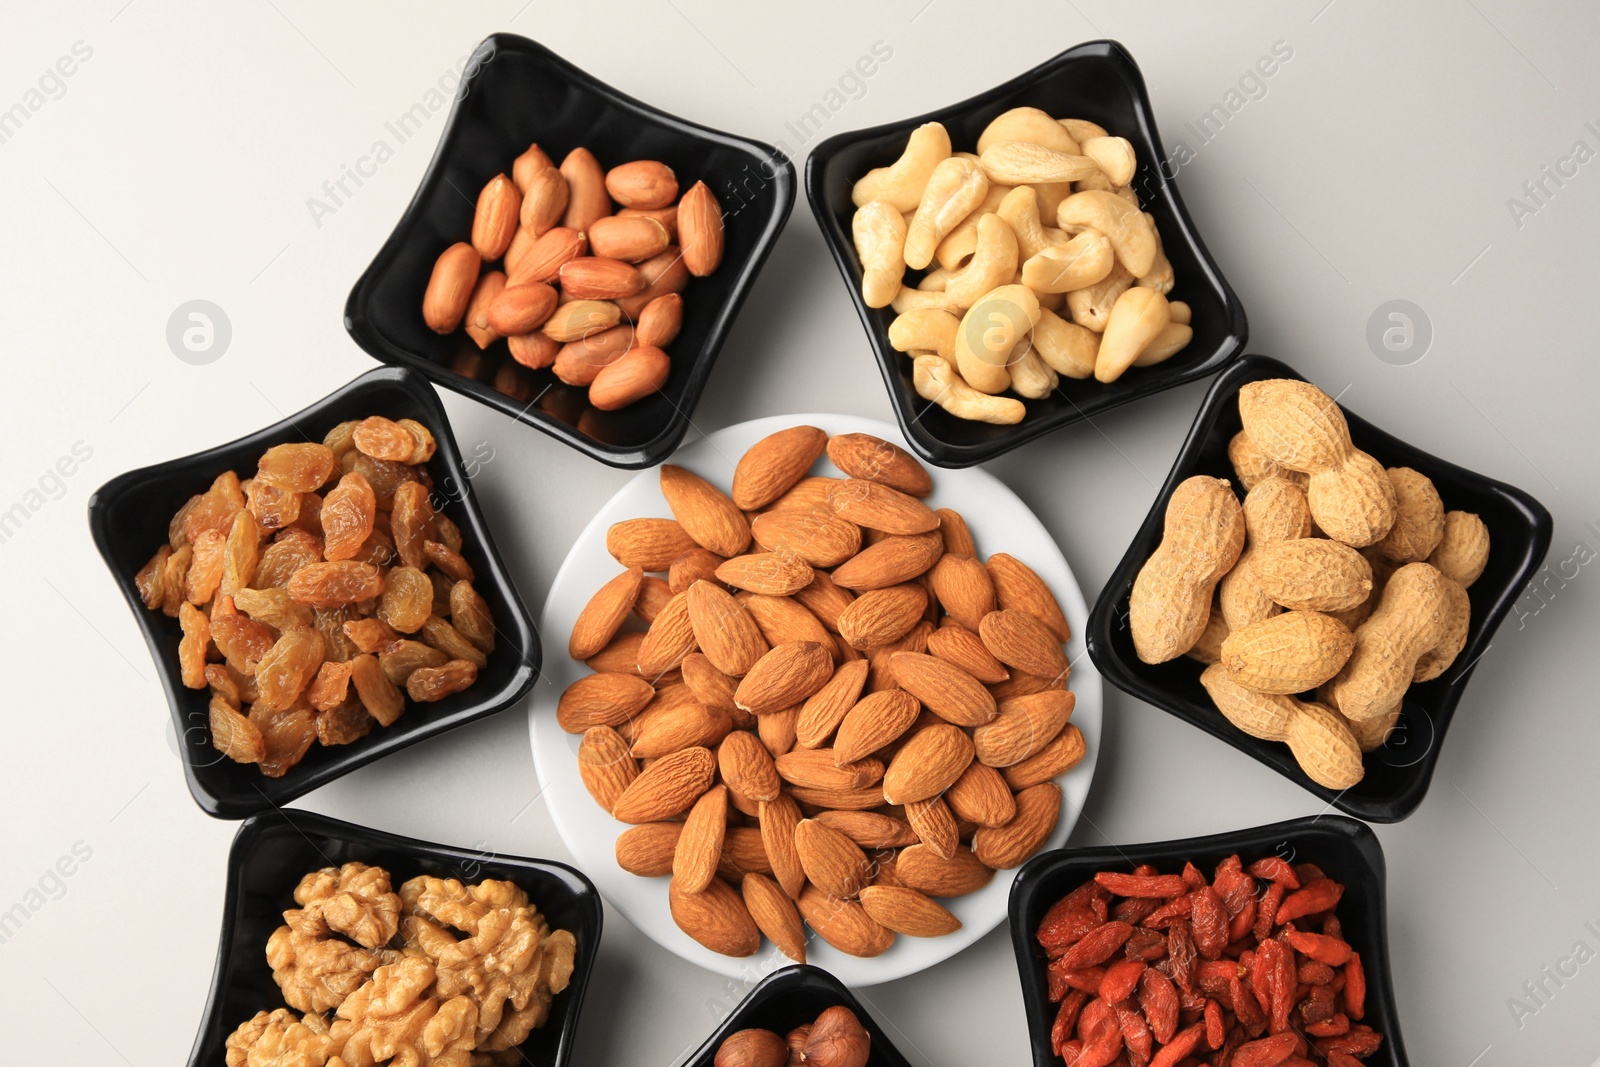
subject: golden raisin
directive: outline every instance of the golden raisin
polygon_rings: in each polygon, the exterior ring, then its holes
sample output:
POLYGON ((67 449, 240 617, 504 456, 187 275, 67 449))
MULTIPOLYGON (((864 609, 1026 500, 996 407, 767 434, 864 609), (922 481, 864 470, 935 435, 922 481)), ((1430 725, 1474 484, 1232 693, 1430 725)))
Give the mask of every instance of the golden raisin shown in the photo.
POLYGON ((261 730, 264 746, 264 754, 260 762, 260 772, 269 777, 280 777, 299 762, 317 738, 315 714, 308 706, 298 705, 286 710, 257 715, 261 705, 259 701, 252 708, 251 719, 261 730))
POLYGON ((397 640, 384 648, 378 655, 379 664, 385 675, 397 686, 404 686, 411 673, 420 668, 441 666, 452 658, 448 654, 423 642, 412 640, 397 640))
POLYGON ((245 678, 224 663, 210 663, 206 665, 204 673, 214 695, 222 697, 230 706, 236 709, 248 700, 245 694, 245 678))
POLYGON ((279 631, 298 626, 313 626, 313 614, 311 610, 291 597, 285 589, 273 587, 261 590, 245 588, 240 590, 234 596, 236 608, 256 621, 279 631))
POLYGON ((261 730, 248 718, 232 707, 222 697, 213 695, 209 708, 209 723, 213 746, 231 760, 241 763, 258 763, 265 757, 265 745, 261 730))
POLYGON ((243 675, 253 676, 258 662, 274 645, 276 639, 268 628, 244 615, 235 613, 219 614, 214 610, 210 625, 212 641, 225 658, 229 667, 243 675))
POLYGON ((393 421, 381 416, 371 416, 358 423, 352 431, 352 439, 356 448, 365 455, 385 461, 409 463, 412 452, 418 448, 417 442, 406 428, 393 421))
POLYGON ((345 701, 349 688, 350 668, 348 663, 331 661, 323 662, 306 692, 307 702, 316 710, 325 712, 336 707, 345 701))
POLYGON ((338 706, 321 712, 316 716, 316 729, 319 742, 326 746, 347 744, 360 739, 369 733, 375 721, 357 699, 347 699, 338 706))
POLYGON ((205 688, 207 684, 205 674, 206 656, 210 641, 210 628, 207 616, 191 603, 186 601, 180 604, 178 616, 183 635, 179 643, 178 654, 182 682, 187 687, 195 689, 205 688))
POLYGON ((460 553, 439 542, 430 540, 424 542, 424 551, 428 559, 449 577, 456 581, 473 581, 475 576, 471 566, 460 553))
POLYGON ((259 690, 258 698, 251 711, 279 711, 292 706, 313 678, 324 660, 324 643, 321 634, 314 627, 294 627, 285 631, 267 652, 257 662, 254 672, 259 690))
POLYGON ((224 564, 220 587, 223 593, 231 595, 253 583, 261 552, 261 532, 253 514, 246 509, 240 509, 235 515, 224 548, 224 564))
POLYGON ((281 489, 253 478, 247 485, 246 499, 248 508, 256 518, 259 527, 264 531, 275 530, 292 524, 298 519, 302 497, 300 493, 281 489))
POLYGON ((462 581, 454 584, 450 596, 451 623, 460 633, 485 653, 493 652, 495 645, 495 630, 491 612, 485 599, 475 590, 470 582, 462 581))
POLYGON ((361 615, 356 605, 348 604, 337 607, 313 609, 314 625, 324 640, 326 658, 341 662, 348 661, 361 651, 346 634, 345 627, 360 619, 361 615))
POLYGON ((321 512, 325 558, 332 561, 353 558, 372 533, 376 508, 376 498, 370 485, 361 473, 348 473, 343 476, 338 485, 324 500, 321 512))
POLYGON ((352 560, 308 564, 298 569, 290 579, 287 587, 291 596, 297 601, 316 607, 335 607, 352 602, 374 598, 381 594, 383 587, 383 576, 379 568, 371 564, 352 560))
POLYGON ((378 618, 363 618, 344 623, 343 628, 344 633, 349 640, 361 653, 376 653, 398 640, 399 636, 388 624, 378 618))
POLYGON ((306 532, 318 538, 324 536, 321 520, 321 511, 325 500, 320 494, 313 492, 300 494, 299 514, 289 526, 306 532))
POLYGON ((436 441, 426 426, 412 419, 400 419, 397 424, 407 430, 413 440, 413 448, 407 462, 413 465, 425 463, 431 460, 436 450, 436 441))
POLYGON ((351 680, 363 705, 372 717, 385 726, 391 725, 404 711, 404 697, 401 691, 383 672, 375 656, 363 653, 350 661, 351 680))
POLYGON ((408 566, 424 569, 428 563, 423 544, 434 535, 437 518, 427 490, 420 483, 408 482, 397 488, 394 493, 390 524, 396 551, 400 559, 408 566))
POLYGON ((246 506, 239 478, 233 471, 227 471, 217 477, 206 493, 192 499, 180 512, 181 520, 176 517, 174 521, 179 527, 180 537, 173 539, 172 547, 176 548, 183 543, 193 543, 202 530, 211 528, 225 535, 231 527, 235 514, 246 506))
POLYGON ((460 552, 463 546, 463 538, 459 528, 444 512, 438 512, 435 519, 436 540, 444 544, 453 551, 460 552))
POLYGON ((344 470, 362 474, 368 481, 375 493, 378 510, 389 510, 393 504, 394 495, 399 486, 412 482, 419 482, 418 469, 405 464, 380 460, 360 452, 352 452, 347 458, 344 470))
POLYGON ((155 610, 161 608, 164 600, 164 582, 167 562, 172 550, 168 545, 162 545, 155 554, 135 575, 134 583, 142 602, 148 609, 155 610))
POLYGON ((400 566, 392 569, 385 575, 383 592, 377 615, 397 632, 410 634, 418 630, 432 613, 433 585, 423 571, 409 566, 400 566))
POLYGON ((188 567, 192 557, 192 547, 186 543, 170 554, 166 560, 162 584, 162 601, 161 606, 163 613, 171 617, 177 617, 179 605, 184 602, 184 595, 188 567))
POLYGON ((305 442, 275 445, 267 450, 259 460, 256 480, 280 489, 301 493, 316 491, 327 481, 334 468, 334 453, 324 444, 305 442))
POLYGON ((324 438, 323 443, 335 456, 339 457, 355 448, 352 435, 354 429, 359 423, 355 420, 348 420, 340 423, 333 427, 324 438))
POLYGON ((484 653, 445 620, 436 615, 430 617, 424 624, 421 631, 423 640, 428 644, 448 654, 453 659, 466 659, 479 668, 487 666, 487 659, 484 653))
POLYGON ((262 551, 252 586, 257 589, 286 587, 293 574, 302 567, 322 560, 322 547, 319 539, 303 530, 293 528, 279 533, 276 539, 262 551))
POLYGON ((392 540, 383 529, 375 527, 352 558, 359 561, 381 567, 393 565, 397 556, 392 540))
POLYGON ((223 575, 226 538, 224 534, 215 529, 202 530, 191 546, 192 553, 185 583, 185 598, 194 604, 203 605, 210 601, 220 584, 223 575))
POLYGON ((437 701, 469 687, 476 680, 477 668, 473 663, 463 660, 452 660, 439 667, 423 667, 412 672, 406 681, 406 692, 414 700, 421 702, 437 701))

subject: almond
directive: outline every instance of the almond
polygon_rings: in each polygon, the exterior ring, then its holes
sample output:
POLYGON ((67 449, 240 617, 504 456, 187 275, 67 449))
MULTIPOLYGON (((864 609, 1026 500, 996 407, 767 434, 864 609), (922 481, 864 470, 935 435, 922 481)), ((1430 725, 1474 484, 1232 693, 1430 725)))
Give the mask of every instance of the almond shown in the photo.
POLYGON ((677 843, 685 825, 679 822, 655 822, 632 827, 620 834, 616 840, 615 849, 618 865, 629 873, 642 877, 656 877, 671 874, 677 843))
POLYGON ((703 946, 722 955, 742 958, 754 955, 761 945, 761 933, 738 892, 722 880, 714 878, 702 892, 688 893, 675 880, 669 885, 669 905, 672 916, 679 928, 703 946))
POLYGON ((980 727, 994 719, 997 709, 994 699, 978 680, 951 663, 931 655, 901 651, 892 657, 892 667, 897 684, 909 692, 931 711, 948 721, 960 726, 980 727))
POLYGON ((988 686, 991 693, 999 702, 1019 696, 1031 695, 1050 690, 1062 691, 1066 689, 1067 676, 1055 678, 1046 678, 1020 671, 1010 671, 1010 677, 1006 681, 988 686))
POLYGON ((806 878, 795 843, 795 830, 801 819, 801 812, 795 800, 786 795, 781 794, 772 800, 761 802, 758 815, 761 837, 776 880, 791 899, 798 899, 806 878))
POLYGON ((986 886, 993 878, 994 870, 984 865, 966 846, 958 846, 953 857, 947 858, 939 857, 929 846, 919 844, 908 847, 900 852, 895 865, 895 876, 905 886, 935 897, 954 897, 966 895, 986 886))
POLYGON ((900 447, 869 434, 850 433, 834 436, 828 441, 827 450, 830 460, 848 476, 878 483, 916 497, 928 496, 932 490, 932 477, 917 459, 900 447))
POLYGON ((732 729, 731 717, 726 710, 695 704, 663 709, 646 720, 642 714, 633 733, 631 755, 642 759, 657 758, 686 748, 717 745, 727 737, 732 729))
POLYGON ((802 560, 786 554, 773 552, 761 552, 732 557, 718 567, 715 573, 716 578, 729 586, 764 595, 777 596, 789 596, 810 583, 813 577, 812 568, 802 560))
MULTIPOLYGON (((781 952, 802 965, 806 962, 806 933, 796 905, 773 880, 762 874, 753 872, 744 874, 741 884, 743 900, 757 925, 781 952)), ((775 1061, 780 1065, 787 1062, 786 1049, 780 1038, 777 1048, 784 1059, 775 1061)), ((718 1050, 719 1061, 727 1046, 725 1042, 718 1050)))
POLYGON ((845 789, 793 786, 787 791, 797 802, 819 809, 844 810, 870 810, 881 807, 886 803, 881 785, 874 785, 858 789, 845 789))
POLYGON ((622 299, 619 303, 626 315, 637 322, 645 307, 657 298, 670 293, 680 293, 687 284, 689 272, 682 262, 680 251, 676 246, 670 246, 662 252, 636 265, 646 279, 646 288, 636 295, 622 299))
POLYGON ((932 624, 923 619, 903 637, 895 642, 869 650, 868 655, 871 666, 867 688, 871 693, 897 687, 898 683, 892 668, 893 655, 903 652, 922 654, 926 653, 927 641, 933 630, 932 624))
POLYGON ((696 642, 690 618, 688 594, 676 594, 659 613, 647 632, 639 650, 639 671, 647 679, 677 667, 686 655, 695 650, 696 642))
POLYGON ((637 598, 635 602, 633 612, 639 619, 648 624, 654 621, 674 595, 666 580, 653 576, 645 576, 642 580, 637 598))
POLYGON ((506 286, 488 308, 487 323, 499 334, 509 337, 525 334, 535 330, 546 321, 557 305, 558 297, 554 288, 542 282, 529 282, 523 284, 506 286))
POLYGON ((920 711, 918 699, 902 689, 887 689, 866 696, 853 706, 844 717, 839 729, 833 752, 836 759, 852 762, 878 751, 904 734, 916 720, 920 711))
POLYGON ((694 583, 685 594, 688 616, 696 642, 714 667, 725 675, 740 676, 746 674, 770 649, 755 620, 741 603, 724 589, 712 582, 702 580, 694 583))
POLYGON ((539 172, 555 169, 555 164, 545 152, 535 143, 514 160, 512 175, 514 183, 525 194, 530 187, 533 179, 539 172))
POLYGON ((592 596, 575 621, 569 641, 569 657, 578 660, 587 660, 596 655, 609 644, 636 603, 644 574, 638 567, 631 567, 606 583, 592 596))
POLYGON ((660 821, 685 811, 711 785, 715 770, 715 757, 709 749, 697 747, 680 750, 649 763, 619 797, 614 807, 613 816, 620 821, 635 824, 660 821))
POLYGON ((815 817, 817 821, 843 834, 864 849, 891 848, 914 844, 919 839, 908 822, 893 816, 871 811, 841 811, 830 810, 820 812, 815 817))
POLYGON ((698 580, 714 580, 716 567, 723 562, 724 558, 694 544, 688 551, 672 560, 667 568, 669 575, 669 584, 674 593, 681 592, 689 588, 698 580))
POLYGON ((645 283, 643 277, 635 267, 619 260, 596 255, 573 258, 561 266, 558 276, 562 292, 569 296, 581 299, 610 300, 633 295, 643 289, 645 283))
MULTIPOLYGON (((521 285, 533 282, 554 282, 558 277, 561 268, 566 262, 587 254, 588 240, 583 232, 563 226, 554 228, 534 238, 513 262, 512 252, 508 250, 506 263, 511 285, 521 285)), ((524 234, 532 231, 520 231, 519 238, 524 234)))
POLYGON ((928 650, 930 654, 959 668, 983 684, 1001 683, 1010 677, 1010 672, 984 645, 977 635, 963 626, 953 622, 934 631, 928 638, 928 650))
POLYGON ((797 483, 807 472, 822 453, 828 441, 826 433, 815 426, 799 425, 769 435, 752 445, 739 460, 734 473, 731 496, 735 503, 744 510, 755 510, 766 507, 797 483))
POLYGON ((850 479, 829 488, 828 505, 834 513, 861 526, 891 534, 904 535, 923 533, 938 529, 939 519, 922 501, 899 491, 873 482, 860 479, 850 479))
POLYGON ((557 341, 567 343, 587 338, 617 326, 621 319, 621 312, 617 305, 608 301, 579 299, 560 304, 540 328, 540 332, 557 341))
POLYGON ((613 199, 625 207, 660 208, 672 203, 678 196, 678 184, 672 169, 660 162, 651 160, 637 160, 619 165, 606 172, 604 181, 606 190, 613 199))
POLYGON ((1084 739, 1076 726, 1069 722, 1055 738, 1036 754, 1025 760, 1004 769, 1003 774, 1010 788, 1020 791, 1050 780, 1074 766, 1082 759, 1086 751, 1084 739))
POLYGON ((675 518, 696 543, 726 558, 740 554, 750 542, 749 525, 742 511, 724 494, 704 479, 676 465, 664 464, 660 469, 661 490, 675 518))
POLYGON ((609 726, 595 726, 585 732, 577 753, 580 775, 587 789, 601 807, 610 814, 617 799, 638 774, 638 766, 622 736, 609 726))
POLYGON ((905 808, 907 820, 922 844, 930 848, 939 856, 946 859, 951 858, 959 844, 960 834, 954 815, 942 798, 936 796, 906 803, 905 808))
POLYGON ((742 592, 738 596, 739 600, 753 616, 769 644, 774 646, 795 641, 813 642, 832 648, 832 639, 827 629, 819 619, 794 599, 742 592))
POLYGON ((581 734, 595 726, 617 726, 642 711, 654 696, 655 691, 651 684, 638 677, 618 672, 609 672, 589 675, 576 680, 564 691, 558 701, 557 716, 559 724, 569 733, 581 734))
POLYGON ((1032 617, 1046 626, 1060 644, 1070 641, 1071 630, 1059 604, 1047 585, 1030 567, 1008 554, 998 553, 989 557, 986 567, 995 587, 997 602, 1002 609, 1019 611, 1032 617))
POLYGON ((781 781, 772 757, 754 734, 743 730, 730 732, 718 748, 718 766, 722 779, 735 791, 755 801, 770 801, 777 797, 781 789, 781 781))
POLYGON ((644 636, 643 631, 628 631, 620 633, 599 652, 585 661, 591 670, 600 673, 614 672, 631 674, 638 677, 637 652, 644 636))
POLYGON ((614 523, 608 530, 606 539, 607 549, 624 567, 638 567, 645 571, 666 571, 677 558, 698 547, 694 541, 676 520, 661 518, 637 518, 614 523))
POLYGON ((973 734, 977 759, 988 766, 1002 768, 1018 764, 1040 752, 1060 735, 1075 707, 1075 695, 1068 691, 1048 690, 1039 693, 1006 699, 999 706, 999 713, 993 721, 976 729, 973 734))
POLYGON ((704 891, 715 877, 722 852, 727 822, 727 789, 722 786, 713 786, 696 800, 689 813, 676 846, 672 871, 673 885, 684 893, 698 893, 704 891))
POLYGON ((864 650, 884 645, 903 637, 920 621, 928 605, 927 591, 919 584, 909 583, 863 592, 838 617, 839 634, 853 647, 864 650))
POLYGON ((568 204, 569 188, 565 176, 552 165, 539 170, 529 177, 523 195, 520 211, 520 225, 538 237, 547 232, 559 222, 568 204))
POLYGON ((929 572, 943 552, 943 541, 936 530, 924 534, 886 537, 864 549, 834 570, 831 576, 837 586, 856 591, 879 589, 909 581, 929 572))
POLYGON ((934 512, 940 521, 940 530, 945 543, 945 550, 947 555, 963 556, 976 558, 977 554, 975 543, 964 518, 957 512, 951 509, 941 508, 934 512))
POLYGON ((937 796, 958 779, 973 759, 973 741, 962 729, 949 723, 940 723, 919 729, 894 756, 883 778, 883 791, 886 802, 896 805, 937 796))
POLYGON ((814 614, 829 629, 837 631, 838 618, 854 599, 854 594, 836 585, 827 573, 817 572, 808 586, 794 594, 794 598, 814 614))
POLYGON ((881 925, 898 933, 918 937, 937 937, 958 931, 962 925, 959 919, 925 894, 911 888, 874 885, 864 888, 860 895, 860 903, 869 916, 881 925))
POLYGON ((854 842, 840 832, 814 820, 809 819, 800 821, 795 830, 796 848, 807 877, 814 886, 831 896, 846 899, 854 896, 870 881, 871 869, 865 854, 854 842))
MULTIPOLYGON (((770 874, 772 868, 758 829, 751 827, 730 825, 726 830, 721 857, 718 868, 719 874, 733 882, 739 881, 745 873, 752 872, 770 874)), ((730 799, 733 791, 729 789, 730 799)))
POLYGON ((813 567, 823 568, 838 566, 861 550, 861 528, 823 509, 787 507, 761 513, 752 520, 751 527, 755 541, 770 552, 781 552, 801 559, 813 567))
POLYGON ((781 496, 771 503, 769 510, 808 510, 819 509, 831 512, 827 502, 828 494, 832 487, 841 484, 844 479, 822 476, 808 476, 803 478, 781 496))
POLYGON ((422 309, 425 322, 435 333, 446 334, 453 332, 461 323, 479 276, 481 257, 470 243, 458 242, 446 249, 436 260, 423 297, 422 309))
POLYGON ((994 586, 987 570, 980 562, 971 557, 946 555, 933 568, 930 575, 930 584, 934 595, 947 613, 957 622, 968 630, 976 633, 984 617, 997 609, 997 604, 994 586))
POLYGON ((880 955, 893 944, 894 934, 869 917, 859 903, 830 896, 814 885, 808 884, 802 891, 798 901, 799 910, 806 923, 827 943, 847 955, 868 958, 880 955))
POLYGON ((866 758, 851 762, 838 762, 832 749, 825 748, 809 749, 794 749, 778 757, 775 762, 778 774, 786 781, 798 786, 829 789, 863 789, 880 781, 885 770, 882 761, 866 758))
POLYGON ((566 180, 569 191, 567 205, 562 218, 563 226, 578 231, 589 231, 596 221, 610 215, 611 201, 604 183, 604 172, 592 152, 583 146, 570 151, 561 164, 560 172, 566 180))
POLYGON ((492 178, 483 188, 476 203, 472 232, 472 246, 483 260, 492 261, 500 258, 509 246, 517 227, 522 195, 510 178, 502 173, 492 178))
POLYGON ((1009 787, 1000 773, 992 767, 975 760, 946 792, 944 798, 957 818, 983 826, 1001 826, 1016 816, 1016 805, 1009 787))
POLYGON ((597 221, 587 229, 591 248, 597 254, 631 263, 640 263, 664 252, 671 243, 665 225, 651 216, 610 216, 597 221))
POLYGON ((679 238, 685 264, 691 274, 703 278, 714 272, 721 262, 724 249, 724 237, 722 211, 716 198, 703 181, 697 181, 679 200, 678 222, 679 238))
POLYGON ((796 707, 824 686, 833 674, 832 658, 824 646, 815 642, 796 641, 778 644, 758 660, 740 682, 735 695, 736 706, 755 715, 763 715, 796 707))
POLYGON ((717 669, 701 651, 687 655, 680 666, 684 681, 694 694, 696 701, 709 707, 717 707, 732 714, 736 711, 733 699, 737 681, 717 669))
POLYGON ((775 758, 792 750, 796 743, 795 724, 798 714, 798 708, 789 708, 754 717, 756 734, 770 754, 775 758))
POLYGON ((973 836, 973 852, 984 865, 1000 870, 1017 867, 1039 849, 1055 828, 1059 820, 1062 797, 1061 788, 1052 782, 1045 782, 1024 789, 1015 796, 1016 814, 1012 820, 1001 826, 980 828, 973 836))
POLYGON ((1027 673, 1049 678, 1065 675, 1068 669, 1068 661, 1059 642, 1045 624, 1030 615, 1015 609, 1002 609, 990 613, 983 618, 979 628, 979 635, 984 645, 1001 662, 1027 673))
POLYGON ((670 293, 652 299, 640 313, 637 320, 638 344, 645 346, 664 347, 675 339, 682 325, 683 313, 683 301, 680 294, 670 293))
POLYGON ((868 664, 864 660, 841 664, 827 683, 807 700, 802 707, 796 722, 797 743, 805 748, 814 749, 826 743, 859 698, 867 677, 868 664))

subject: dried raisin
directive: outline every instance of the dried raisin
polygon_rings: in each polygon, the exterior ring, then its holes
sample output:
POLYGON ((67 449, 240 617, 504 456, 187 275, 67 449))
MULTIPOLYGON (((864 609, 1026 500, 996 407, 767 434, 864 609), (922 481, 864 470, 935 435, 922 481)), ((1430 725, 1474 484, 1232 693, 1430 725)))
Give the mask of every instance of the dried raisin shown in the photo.
POLYGON ((207 687, 205 674, 206 656, 210 641, 210 628, 207 616, 192 604, 184 600, 180 607, 178 616, 183 635, 179 643, 178 654, 182 682, 187 688, 200 689, 207 687))
POLYGON ((213 696, 209 708, 209 722, 212 744, 220 752, 237 763, 258 763, 266 756, 263 736, 259 728, 249 719, 218 696, 213 696))
POLYGON ((427 490, 417 482, 408 482, 397 488, 394 493, 390 524, 395 547, 400 558, 406 565, 421 569, 427 566, 428 560, 423 546, 426 541, 432 539, 435 532, 436 516, 427 490))
POLYGON ((423 642, 412 640, 397 640, 382 649, 378 654, 379 664, 385 675, 397 686, 404 686, 412 672, 418 669, 440 667, 452 659, 448 654, 423 642))
MULTIPOLYGON (((485 599, 475 590, 470 582, 463 581, 453 584, 450 596, 451 622, 459 632, 485 653, 493 652, 495 647, 495 629, 491 612, 485 599)), ((428 586, 430 597, 432 587, 428 586)))
POLYGON ((253 583, 261 555, 261 531, 253 514, 246 509, 240 509, 235 515, 225 543, 223 571, 219 589, 225 594, 231 595, 253 583))
POLYGON ((372 533, 376 511, 376 498, 370 485, 364 476, 358 473, 348 473, 342 477, 337 487, 328 493, 323 503, 321 517, 324 540, 324 555, 330 562, 355 557, 364 543, 372 533))
POLYGON ((324 660, 324 642, 317 630, 311 627, 295 627, 285 631, 257 663, 254 672, 259 690, 258 698, 252 709, 266 712, 285 710, 292 706, 310 682, 324 660))
POLYGON ((423 667, 412 672, 406 682, 406 692, 411 698, 420 702, 436 701, 467 688, 476 680, 477 668, 473 663, 463 660, 452 660, 439 667, 423 667))
POLYGON ((351 680, 363 705, 370 715, 384 726, 392 725, 404 711, 404 695, 383 672, 375 656, 361 653, 350 661, 351 680))
POLYGON ((433 587, 423 570, 401 565, 390 570, 384 578, 384 587, 377 615, 395 631, 408 634, 416 632, 431 615, 433 587))
POLYGON ((382 593, 384 580, 379 568, 371 564, 351 560, 307 564, 296 571, 289 581, 287 589, 294 600, 316 607, 338 607, 352 602, 376 598, 382 593))
POLYGON ((259 460, 256 480, 280 489, 300 493, 317 491, 327 481, 334 468, 334 453, 324 444, 306 442, 282 444, 270 447, 259 460))
POLYGON ((455 581, 473 581, 475 576, 472 568, 462 555, 440 542, 429 540, 424 542, 424 551, 428 559, 444 573, 455 581))
POLYGON ((192 553, 185 583, 185 599, 197 605, 203 605, 209 602, 220 585, 224 570, 226 537, 219 531, 208 529, 202 531, 191 545, 192 553))
POLYGON ((360 452, 370 457, 386 461, 408 463, 418 444, 409 431, 398 423, 381 416, 371 416, 358 423, 352 430, 352 441, 360 452))
POLYGON ((247 507, 256 518, 259 526, 263 531, 271 531, 293 524, 298 518, 301 505, 301 494, 252 479, 247 485, 246 497, 247 507))

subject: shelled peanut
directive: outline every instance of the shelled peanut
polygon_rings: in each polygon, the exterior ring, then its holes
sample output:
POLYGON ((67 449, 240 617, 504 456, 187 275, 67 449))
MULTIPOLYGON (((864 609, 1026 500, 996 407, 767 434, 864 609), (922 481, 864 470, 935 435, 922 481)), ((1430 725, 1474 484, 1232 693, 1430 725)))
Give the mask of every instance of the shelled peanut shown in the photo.
MULTIPOLYGON (((605 170, 588 148, 575 148, 557 168, 536 143, 515 160, 511 177, 499 173, 485 185, 477 200, 471 240, 450 245, 436 260, 421 306, 428 328, 445 335, 462 326, 480 350, 503 338, 514 363, 501 363, 495 387, 517 396, 531 390, 523 369, 550 369, 564 384, 587 388, 589 404, 605 412, 623 408, 662 388, 671 371, 667 348, 682 326, 683 298, 690 276, 707 277, 719 267, 725 243, 720 205, 704 182, 697 182, 680 196, 677 177, 665 163, 637 160, 605 170)), ((481 360, 467 357, 454 368, 472 377, 483 373, 481 360)))
POLYGON ((1243 429, 1228 445, 1235 476, 1247 489, 1242 509, 1226 480, 1197 475, 1180 484, 1167 505, 1163 543, 1140 570, 1130 594, 1129 623, 1137 655, 1150 664, 1187 656, 1208 664, 1200 680, 1225 718, 1252 736, 1287 743, 1307 775, 1326 788, 1345 789, 1363 778, 1362 753, 1380 747, 1397 720, 1408 686, 1444 675, 1467 642, 1471 609, 1466 587, 1482 573, 1490 548, 1487 528, 1476 514, 1447 510, 1429 478, 1410 468, 1387 468, 1352 444, 1344 415, 1331 397, 1303 381, 1278 379, 1246 383, 1238 396, 1243 429))
POLYGON ((1175 279, 1152 216, 1144 212, 1130 183, 1137 166, 1132 143, 1082 119, 1055 119, 1037 108, 1019 107, 996 116, 978 139, 975 152, 955 151, 945 127, 934 121, 913 131, 902 154, 893 164, 870 171, 853 188, 853 236, 863 269, 862 294, 869 307, 891 307, 899 314, 889 329, 891 346, 912 356, 918 393, 961 418, 1004 424, 1021 422, 1026 407, 1004 392, 1035 400, 1051 395, 1062 376, 1113 382, 1130 368, 1154 365, 1178 353, 1193 339, 1187 304, 1167 300, 1175 279), (924 272, 908 281, 905 271, 924 272))
POLYGON ((1084 756, 1084 738, 1071 722, 1066 618, 1045 583, 1022 562, 1001 552, 981 562, 962 517, 924 504, 933 480, 909 453, 876 437, 797 426, 762 439, 740 459, 727 492, 680 466, 661 467, 661 489, 674 518, 633 518, 610 527, 606 546, 625 569, 594 594, 575 621, 567 651, 596 671, 569 685, 556 708, 561 727, 581 736, 580 774, 597 803, 629 828, 616 841, 618 865, 640 876, 671 876, 668 897, 674 920, 696 941, 726 955, 750 956, 766 936, 793 959, 805 960, 806 925, 841 952, 878 956, 900 935, 929 937, 954 932, 961 924, 938 900, 975 891, 1037 851, 1058 823, 1062 792, 1054 780, 1084 756), (810 475, 824 451, 845 478, 810 475))

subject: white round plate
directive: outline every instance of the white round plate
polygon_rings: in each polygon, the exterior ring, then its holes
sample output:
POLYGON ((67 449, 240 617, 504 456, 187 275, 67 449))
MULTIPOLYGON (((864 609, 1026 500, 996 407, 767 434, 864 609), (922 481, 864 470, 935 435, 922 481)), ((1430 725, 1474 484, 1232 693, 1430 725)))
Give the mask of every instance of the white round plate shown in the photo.
MULTIPOLYGON (((613 844, 627 826, 611 818, 589 795, 579 776, 576 754, 580 738, 562 731, 555 720, 558 695, 589 668, 565 656, 566 643, 576 617, 594 591, 620 569, 605 547, 605 533, 614 522, 637 517, 672 517, 659 488, 658 470, 650 469, 629 482, 595 515, 575 544, 554 579, 539 627, 547 650, 542 677, 530 709, 530 730, 535 764, 552 819, 579 866, 595 883, 606 900, 651 938, 688 961, 731 977, 753 981, 791 962, 767 941, 755 957, 735 960, 704 948, 679 929, 669 913, 666 878, 639 878, 617 867, 613 844)), ((1061 821, 1044 848, 1063 846, 1087 797, 1097 758, 1102 710, 1101 679, 1083 645, 1088 612, 1079 587, 1050 535, 1023 502, 983 469, 935 470, 930 506, 954 508, 965 517, 982 554, 1004 551, 1031 565, 1056 595, 1074 632, 1068 647, 1076 704, 1072 719, 1086 739, 1085 759, 1059 779, 1064 795, 1061 821)), ((943 961, 989 932, 1005 919, 1013 872, 1002 870, 984 890, 945 903, 964 925, 957 933, 929 940, 899 936, 888 951, 872 960, 847 956, 811 935, 807 947, 809 962, 827 969, 848 985, 864 986, 898 979, 943 961)), ((877 421, 852 416, 813 414, 764 418, 729 427, 681 449, 672 460, 727 490, 737 461, 752 444, 775 431, 799 424, 816 425, 831 434, 866 432, 905 446, 896 428, 877 421)), ((815 472, 840 476, 824 455, 815 472)))

